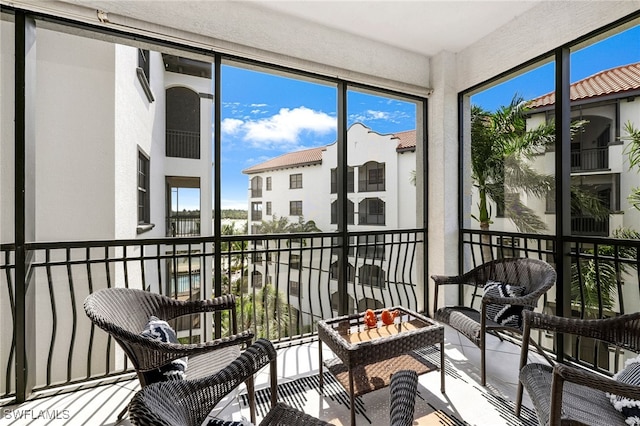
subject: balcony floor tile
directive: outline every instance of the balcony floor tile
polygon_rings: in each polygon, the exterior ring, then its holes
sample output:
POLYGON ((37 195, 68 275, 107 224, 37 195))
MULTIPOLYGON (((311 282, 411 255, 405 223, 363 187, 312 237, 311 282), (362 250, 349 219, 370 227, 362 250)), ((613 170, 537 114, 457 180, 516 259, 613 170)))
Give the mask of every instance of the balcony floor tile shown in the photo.
MULTIPOLYGON (((488 383, 486 389, 479 385, 479 349, 447 326, 445 334, 446 374, 446 394, 440 393, 440 374, 435 372, 420 375, 416 407, 416 424, 445 424, 496 425, 536 425, 537 421, 525 391, 525 407, 521 420, 512 415, 517 386, 517 371, 520 349, 517 345, 489 336, 488 341, 487 367, 488 383)), ((43 425, 130 425, 128 418, 117 423, 117 415, 139 388, 137 379, 114 384, 92 387, 73 392, 25 402, 19 406, 4 406, 0 426, 43 425), (55 416, 53 420, 42 416, 55 416)), ((346 404, 337 402, 345 393, 338 383, 326 384, 323 398, 317 390, 318 341, 284 348, 278 350, 278 368, 279 398, 311 414, 343 425, 348 424, 349 412, 346 404)), ((358 425, 388 425, 388 387, 362 396, 363 409, 358 415, 358 425)), ((225 419, 245 420, 250 416, 244 398, 245 391, 242 385, 238 391, 221 402, 214 414, 225 419)), ((256 388, 258 393, 268 388, 268 366, 256 376, 256 388)), ((258 403, 258 421, 268 405, 258 403)), ((328 359, 334 355, 323 345, 323 358, 328 359)))

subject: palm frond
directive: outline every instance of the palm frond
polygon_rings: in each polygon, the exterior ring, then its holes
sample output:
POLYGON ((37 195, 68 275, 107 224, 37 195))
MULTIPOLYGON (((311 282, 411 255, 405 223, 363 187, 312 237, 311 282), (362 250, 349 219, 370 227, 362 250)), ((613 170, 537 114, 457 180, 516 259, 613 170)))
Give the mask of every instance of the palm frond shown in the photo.
POLYGON ((597 219, 607 219, 611 212, 602 202, 602 200, 595 194, 577 185, 571 185, 571 209, 572 213, 577 215, 586 214, 597 219))
POLYGON ((640 210, 640 187, 633 187, 632 192, 627 198, 628 201, 635 209, 640 210))
POLYGON ((639 165, 640 165, 640 129, 636 129, 632 123, 629 120, 625 125, 625 130, 628 135, 620 138, 622 140, 626 140, 631 142, 625 147, 624 154, 628 156, 629 162, 629 169, 631 169, 639 165))
POLYGON ((526 205, 522 204, 518 197, 508 193, 505 199, 505 216, 512 220, 514 224, 520 232, 527 233, 539 233, 546 230, 546 225, 534 211, 526 205))

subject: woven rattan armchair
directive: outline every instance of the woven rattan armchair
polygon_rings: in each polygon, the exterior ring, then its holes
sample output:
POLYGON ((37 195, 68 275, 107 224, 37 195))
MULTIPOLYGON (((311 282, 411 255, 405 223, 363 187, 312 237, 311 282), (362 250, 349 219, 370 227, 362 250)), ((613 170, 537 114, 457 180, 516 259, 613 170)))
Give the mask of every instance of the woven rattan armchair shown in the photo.
POLYGON ((537 363, 527 363, 530 343, 530 332, 534 329, 557 333, 563 333, 592 338, 638 353, 640 349, 640 313, 628 314, 606 319, 595 319, 585 320, 566 318, 531 312, 525 312, 524 319, 523 342, 520 365, 520 376, 516 405, 516 415, 519 416, 522 402, 523 388, 526 388, 534 406, 540 425, 600 425, 604 426, 625 425, 625 416, 614 408, 606 392, 640 401, 640 387, 622 383, 600 374, 559 363, 552 365, 537 363))
POLYGON ((409 426, 413 424, 415 407, 415 401, 417 393, 418 376, 417 372, 410 370, 402 370, 397 372, 391 377, 390 386, 390 426, 409 426))
MULTIPOLYGON (((242 383, 246 381, 249 400, 255 400, 255 394, 253 377, 263 367, 270 363, 271 408, 260 424, 261 426, 272 425, 330 425, 325 422, 297 410, 283 403, 277 403, 277 375, 276 352, 271 342, 265 339, 259 339, 229 365, 217 373, 202 379, 160 382, 147 386, 134 395, 129 407, 130 418, 135 425, 154 426, 200 426, 207 418, 216 405, 242 383)), ((245 423, 213 419, 204 424, 209 426, 222 425, 228 426, 241 425, 245 423)), ((251 412, 251 421, 255 424, 255 412, 251 412)))
MULTIPOLYGON (((137 373, 142 387, 149 385, 149 375, 145 373, 154 371, 177 359, 188 357, 187 377, 195 379, 211 375, 234 360, 240 353, 240 345, 253 341, 253 334, 250 330, 238 333, 235 312, 236 308, 234 295, 228 295, 206 300, 190 301, 180 301, 172 298, 141 290, 122 288, 107 288, 92 293, 85 299, 84 308, 87 315, 95 325, 106 331, 117 341, 128 357, 137 373), (151 316, 167 321, 186 315, 229 310, 232 327, 232 336, 196 344, 186 344, 166 343, 146 338, 141 335, 151 316)), ((127 409, 119 414, 120 419, 127 409)))
POLYGON ((555 284, 556 278, 556 273, 552 266, 541 260, 525 258, 509 258, 495 260, 479 266, 460 276, 450 276, 432 275, 435 285, 435 320, 447 324, 465 336, 480 349, 481 357, 481 385, 486 386, 486 332, 494 333, 500 330, 506 330, 521 333, 522 327, 506 326, 487 318, 486 310, 488 304, 522 306, 524 310, 532 310, 537 306, 539 298, 555 284), (470 285, 473 293, 469 306, 449 306, 438 309, 438 292, 441 285, 470 285), (524 295, 518 297, 495 297, 483 294, 484 285, 489 281, 493 281, 525 287, 524 295), (474 306, 476 296, 481 299, 480 306, 474 306))

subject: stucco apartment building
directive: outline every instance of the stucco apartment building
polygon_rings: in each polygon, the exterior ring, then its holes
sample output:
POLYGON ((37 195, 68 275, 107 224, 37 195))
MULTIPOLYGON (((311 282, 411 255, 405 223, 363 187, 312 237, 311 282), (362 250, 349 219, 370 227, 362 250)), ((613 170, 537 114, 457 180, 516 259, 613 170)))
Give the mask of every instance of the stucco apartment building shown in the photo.
MULTIPOLYGON (((360 123, 355 123, 347 130, 347 161, 348 165, 347 188, 347 224, 349 232, 414 229, 417 221, 414 176, 416 168, 416 132, 412 130, 393 134, 380 134, 360 123)), ((297 223, 300 219, 314 222, 322 232, 337 231, 337 193, 337 142, 328 145, 287 153, 243 170, 249 179, 249 233, 259 234, 262 221, 271 221, 285 216, 290 223, 297 223)), ((382 300, 391 300, 389 292, 399 284, 390 275, 391 262, 395 262, 379 243, 385 242, 385 234, 352 236, 351 246, 370 244, 349 252, 349 311, 361 311, 368 307, 382 307, 382 300), (357 291, 356 286, 364 291, 357 291)), ((296 299, 291 303, 305 312, 311 303, 319 304, 319 298, 313 296, 314 290, 300 289, 299 282, 317 282, 313 277, 309 279, 308 274, 315 274, 320 267, 300 267, 295 279, 279 283, 278 288, 287 290, 296 299)), ((286 281, 288 273, 278 277, 274 275, 276 268, 269 269, 261 258, 258 264, 254 261, 249 269, 255 270, 251 280, 253 287, 276 283, 276 279, 286 281)), ((329 273, 332 309, 337 311, 337 263, 331 263, 329 273)), ((306 265, 303 253, 284 253, 278 261, 290 265, 306 265)), ((308 325, 311 318, 302 318, 302 324, 308 325)), ((312 311, 319 312, 319 307, 315 306, 312 311)))
MULTIPOLYGON (((640 175, 638 170, 629 170, 629 163, 625 151, 625 125, 631 122, 637 129, 640 124, 640 62, 605 70, 572 84, 570 88, 572 121, 585 120, 584 129, 576 134, 571 142, 571 183, 597 196, 604 206, 610 209, 611 213, 608 219, 599 220, 589 216, 589 212, 576 212, 572 217, 572 233, 581 235, 604 236, 612 235, 614 230, 621 227, 640 230, 640 212, 628 203, 627 198, 634 188, 640 186, 640 175)), ((555 95, 551 93, 535 99, 531 102, 532 112, 529 122, 532 126, 547 118, 555 103, 555 95)), ((553 169, 555 153, 548 152, 538 161, 537 166, 548 172, 553 169)), ((552 200, 547 200, 544 210, 548 227, 553 230, 554 213, 552 200)))

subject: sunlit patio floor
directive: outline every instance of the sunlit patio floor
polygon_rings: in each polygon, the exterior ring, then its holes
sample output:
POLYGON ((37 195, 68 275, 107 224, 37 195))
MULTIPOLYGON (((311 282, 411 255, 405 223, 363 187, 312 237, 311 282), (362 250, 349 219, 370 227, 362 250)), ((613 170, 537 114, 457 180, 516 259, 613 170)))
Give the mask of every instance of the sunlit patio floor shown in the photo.
MULTIPOLYGON (((473 425, 533 425, 538 424, 530 401, 525 391, 523 414, 519 420, 512 414, 515 403, 520 346, 489 336, 487 360, 488 382, 486 388, 480 387, 479 350, 465 338, 446 326, 445 333, 445 350, 446 394, 440 393, 440 373, 430 372, 420 376, 416 406, 416 424, 473 425)), ((131 425, 126 417, 118 423, 117 416, 140 386, 136 379, 113 384, 87 388, 73 392, 32 400, 19 405, 3 406, 0 425, 131 425)), ((318 391, 317 380, 319 358, 317 341, 278 350, 279 399, 299 408, 312 415, 343 425, 349 425, 349 411, 343 387, 327 379, 323 394, 318 391)), ((388 425, 388 387, 366 394, 356 401, 358 425, 388 425)), ((248 420, 249 413, 243 387, 233 395, 222 401, 216 409, 218 417, 236 420, 248 420)), ((255 378, 258 397, 258 422, 268 406, 267 399, 268 367, 255 378)), ((325 360, 333 356, 330 350, 323 346, 325 360)), ((439 356, 433 355, 434 364, 439 364, 439 356)))

